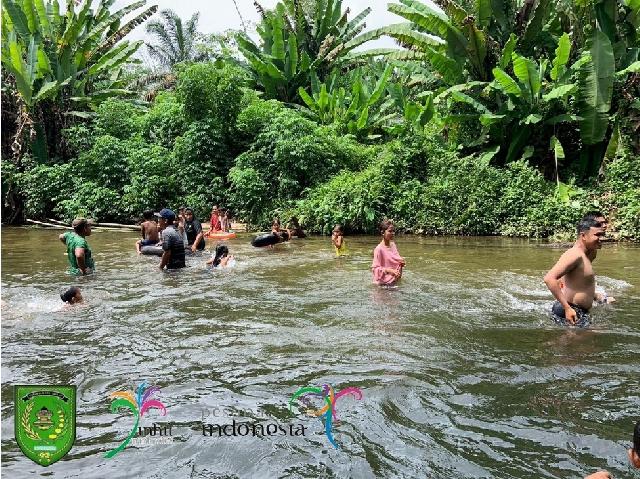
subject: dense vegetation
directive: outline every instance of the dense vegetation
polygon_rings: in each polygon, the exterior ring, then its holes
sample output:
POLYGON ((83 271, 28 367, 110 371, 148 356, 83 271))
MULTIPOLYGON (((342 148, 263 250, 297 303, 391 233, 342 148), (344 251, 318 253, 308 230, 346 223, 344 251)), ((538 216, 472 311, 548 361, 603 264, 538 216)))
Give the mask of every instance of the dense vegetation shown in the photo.
POLYGON ((190 204, 203 217, 214 203, 230 206, 236 218, 262 227, 274 216, 298 216, 309 231, 324 232, 341 222, 350 232, 372 232, 378 219, 391 216, 404 230, 432 234, 495 234, 544 237, 567 232, 586 210, 596 208, 609 212, 618 237, 640 240, 640 2, 633 0, 527 0, 521 8, 515 0, 463 2, 439 1, 441 12, 415 0, 402 0, 388 9, 409 22, 363 32, 368 9, 353 17, 340 0, 282 0, 273 11, 262 11, 257 44, 244 32, 203 36, 196 33, 197 15, 184 24, 170 11, 161 12, 163 21, 147 24, 158 42, 148 46, 161 67, 153 69, 130 66, 138 45, 122 39, 156 10, 153 6, 120 27, 123 16, 144 5, 142 1, 110 14, 111 0, 102 0, 94 12, 88 0, 77 7, 70 1, 64 14, 43 0, 3 0, 2 29, 3 215, 6 219, 91 217, 126 222, 138 219, 143 209, 190 204), (390 35, 405 49, 366 50, 367 40, 390 35))

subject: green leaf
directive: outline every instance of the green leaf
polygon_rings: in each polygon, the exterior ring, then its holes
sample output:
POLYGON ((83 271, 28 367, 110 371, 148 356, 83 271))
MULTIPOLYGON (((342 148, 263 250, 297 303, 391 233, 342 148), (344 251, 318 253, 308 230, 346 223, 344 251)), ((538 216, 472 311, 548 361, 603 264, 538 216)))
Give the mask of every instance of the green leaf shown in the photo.
POLYGON ((284 39, 283 37, 284 23, 283 19, 284 13, 284 5, 279 2, 276 7, 272 25, 273 44, 271 54, 274 58, 284 63, 285 57, 284 39))
POLYGON ((454 101, 468 104, 476 109, 480 113, 489 113, 489 111, 486 107, 476 100, 470 96, 464 93, 458 91, 454 91, 451 93, 451 97, 454 101))
POLYGON ((57 81, 51 81, 46 83, 41 87, 36 95, 35 94, 34 100, 35 102, 44 100, 45 99, 50 98, 56 95, 59 86, 57 81))
POLYGON ((501 55, 499 65, 502 70, 507 68, 511 61, 512 55, 516 45, 517 39, 516 34, 511 33, 507 42, 506 42, 501 55))
POLYGON ((38 32, 39 22, 33 1, 34 0, 22 0, 22 8, 27 20, 28 27, 32 35, 38 32))
POLYGON ((540 91, 541 85, 538 68, 534 62, 529 59, 514 53, 513 56, 513 68, 516 76, 525 86, 530 93, 532 102, 534 101, 540 91))
POLYGON ((483 28, 487 27, 490 23, 492 18, 493 12, 491 0, 475 0, 476 9, 479 27, 483 28))
POLYGON ((369 108, 367 105, 362 111, 357 121, 356 126, 358 130, 360 130, 364 129, 367 123, 369 112, 369 108))
POLYGON ((616 72, 616 76, 618 77, 622 77, 628 74, 629 73, 636 73, 640 72, 640 61, 635 61, 626 68, 618 72, 616 72))
POLYGON ((612 46, 607 36, 602 31, 595 31, 590 49, 592 61, 584 65, 579 76, 579 112, 582 119, 580 123, 580 132, 583 142, 587 145, 592 145, 600 142, 604 139, 608 126, 609 120, 608 116, 611 105, 614 78, 615 64, 612 46))
POLYGON ((480 121, 483 126, 489 126, 493 124, 501 122, 501 120, 505 118, 507 116, 505 115, 498 115, 490 113, 486 113, 481 115, 480 116, 480 121))
POLYGON ((523 93, 520 87, 513 78, 501 69, 496 67, 492 70, 497 86, 506 93, 518 97, 522 97, 523 93))
POLYGON ((539 123, 542 119, 542 116, 538 114, 530 114, 522 120, 522 123, 526 125, 539 123))
POLYGON ((385 89, 388 80, 393 70, 393 66, 388 64, 382 75, 379 79, 368 101, 367 105, 370 106, 376 103, 380 98, 385 89))
POLYGON ((558 123, 565 122, 576 122, 582 119, 581 117, 574 115, 566 114, 562 114, 553 117, 545 121, 545 124, 554 125, 558 123))
POLYGON ((562 76, 565 70, 570 54, 571 45, 569 36, 566 32, 559 38, 558 45, 555 51, 555 57, 552 64, 552 69, 550 74, 551 78, 555 81, 562 76))
POLYGON ((48 37, 52 36, 51 23, 50 23, 46 8, 44 4, 44 0, 34 0, 35 9, 36 9, 42 32, 44 37, 48 37))
POLYGON ((26 40, 31 35, 27 18, 20 5, 13 0, 3 0, 3 5, 8 14, 15 31, 21 37, 26 40))
POLYGON ((570 84, 568 85, 562 85, 553 89, 549 92, 543 95, 542 98, 546 101, 548 101, 559 98, 563 98, 573 92, 577 89, 577 84, 570 84))

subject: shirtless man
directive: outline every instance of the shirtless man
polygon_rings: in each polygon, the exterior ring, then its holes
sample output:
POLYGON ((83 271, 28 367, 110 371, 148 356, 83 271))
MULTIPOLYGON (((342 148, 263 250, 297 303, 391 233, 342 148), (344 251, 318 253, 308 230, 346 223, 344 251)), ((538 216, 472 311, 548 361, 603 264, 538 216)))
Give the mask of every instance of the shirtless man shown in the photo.
POLYGON ((577 228, 578 238, 573 247, 564 253, 553 267, 544 277, 544 282, 557 300, 552 307, 552 318, 560 324, 586 327, 589 323, 589 312, 595 299, 595 277, 591 259, 601 246, 600 241, 604 234, 601 224, 593 219, 580 220, 577 228), (564 288, 560 287, 563 282, 564 288))
POLYGON ((142 238, 136 242, 136 249, 138 254, 141 254, 141 247, 156 245, 159 243, 159 235, 157 223, 154 220, 154 212, 151 210, 147 210, 143 212, 144 222, 140 225, 142 238))

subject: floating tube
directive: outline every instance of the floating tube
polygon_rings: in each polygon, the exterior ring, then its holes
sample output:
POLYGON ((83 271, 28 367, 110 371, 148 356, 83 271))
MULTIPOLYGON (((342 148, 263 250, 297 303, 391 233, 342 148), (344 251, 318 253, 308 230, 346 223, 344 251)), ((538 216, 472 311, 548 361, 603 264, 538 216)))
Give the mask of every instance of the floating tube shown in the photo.
POLYGON ((267 246, 274 245, 280 242, 280 238, 276 235, 272 233, 263 234, 256 237, 252 240, 251 245, 255 247, 263 247, 267 246))
POLYGON ((145 246, 141 248, 141 253, 144 255, 151 255, 162 256, 163 252, 163 250, 161 246, 145 246))
POLYGON ((215 232, 213 233, 205 233, 205 237, 208 238, 216 240, 227 240, 236 238, 236 234, 232 232, 215 232))
MULTIPOLYGON (((263 234, 256 237, 252 240, 251 244, 255 247, 263 247, 277 244, 284 241, 279 236, 273 233, 269 233, 267 234, 263 234)), ((285 241, 289 241, 288 233, 282 232, 285 241)))

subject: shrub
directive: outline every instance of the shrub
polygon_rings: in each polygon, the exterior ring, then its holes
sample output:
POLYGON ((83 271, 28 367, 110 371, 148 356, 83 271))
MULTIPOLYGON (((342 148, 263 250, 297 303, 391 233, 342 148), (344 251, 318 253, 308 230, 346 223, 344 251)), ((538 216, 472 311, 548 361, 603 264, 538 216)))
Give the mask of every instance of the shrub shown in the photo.
POLYGON ((166 148, 172 148, 177 137, 183 135, 187 128, 187 124, 182 104, 178 101, 173 94, 165 92, 157 96, 152 107, 142 120, 142 130, 144 139, 151 143, 158 143, 166 148))
POLYGON ((245 74, 238 68, 228 65, 219 68, 213 63, 196 63, 186 68, 178 74, 177 90, 177 97, 183 104, 186 117, 191 121, 200 121, 213 118, 220 126, 225 138, 230 138, 240 109, 243 95, 242 87, 245 82, 245 74))
POLYGON ((119 193, 94 181, 88 181, 78 177, 74 182, 73 190, 70 197, 60 200, 56 209, 66 221, 70 221, 74 218, 80 216, 96 219, 98 221, 112 220, 119 221, 126 219, 121 206, 120 197, 119 193))
MULTIPOLYGON (((71 164, 44 165, 38 165, 31 169, 23 173, 16 173, 16 181, 18 189, 24 198, 25 215, 29 218, 43 218, 50 217, 51 213, 60 200, 69 197, 73 188, 73 177, 71 164)), ((3 170, 3 177, 5 173, 3 170)))
POLYGON ((114 99, 109 99, 100 104, 97 111, 94 124, 94 135, 108 135, 122 140, 126 140, 136 136, 141 132, 141 122, 143 115, 141 109, 127 101, 114 99))

